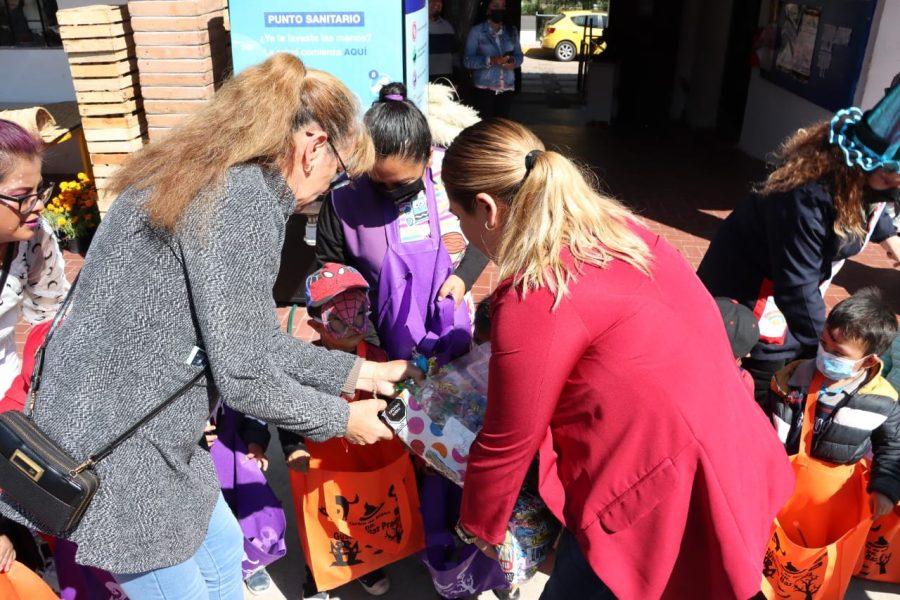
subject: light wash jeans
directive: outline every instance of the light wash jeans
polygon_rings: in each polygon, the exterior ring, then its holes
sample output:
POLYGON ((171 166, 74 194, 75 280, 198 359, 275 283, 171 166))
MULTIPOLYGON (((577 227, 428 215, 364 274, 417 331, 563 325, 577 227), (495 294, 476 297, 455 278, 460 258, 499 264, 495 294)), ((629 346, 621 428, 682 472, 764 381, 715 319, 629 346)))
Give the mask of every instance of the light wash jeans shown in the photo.
POLYGON ((241 565, 243 554, 243 537, 240 527, 221 494, 210 519, 206 537, 194 556, 180 564, 147 572, 130 574, 114 573, 113 576, 131 600, 243 600, 243 586, 241 565))

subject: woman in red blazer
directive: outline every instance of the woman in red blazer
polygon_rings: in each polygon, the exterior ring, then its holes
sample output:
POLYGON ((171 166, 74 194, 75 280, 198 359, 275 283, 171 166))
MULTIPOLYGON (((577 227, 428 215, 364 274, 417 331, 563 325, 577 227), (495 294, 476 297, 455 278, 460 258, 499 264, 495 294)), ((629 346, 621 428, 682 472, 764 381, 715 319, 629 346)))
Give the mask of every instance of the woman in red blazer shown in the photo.
POLYGON ((549 150, 528 130, 507 120, 484 121, 465 130, 445 153, 444 178, 453 209, 468 239, 497 262, 503 282, 493 296, 493 326, 488 407, 485 422, 470 455, 458 533, 495 545, 503 540, 507 522, 530 462, 539 454, 541 495, 566 528, 557 561, 542 598, 708 599, 750 598, 760 591, 763 556, 775 514, 792 492, 793 476, 788 460, 770 425, 740 380, 717 307, 686 261, 665 241, 648 231, 617 201, 599 194, 568 159, 549 150))

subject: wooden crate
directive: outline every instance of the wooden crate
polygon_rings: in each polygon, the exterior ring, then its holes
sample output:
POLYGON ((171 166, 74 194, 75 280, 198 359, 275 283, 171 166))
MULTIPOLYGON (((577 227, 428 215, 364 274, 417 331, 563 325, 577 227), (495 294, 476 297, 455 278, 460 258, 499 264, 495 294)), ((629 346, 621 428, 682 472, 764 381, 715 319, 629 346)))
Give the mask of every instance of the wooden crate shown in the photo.
POLYGON ((138 137, 134 139, 123 141, 108 141, 88 142, 88 146, 89 152, 93 154, 120 153, 130 153, 141 149, 147 140, 143 137, 138 137))
POLYGON ((73 79, 92 78, 102 78, 122 76, 137 71, 137 62, 136 58, 128 58, 128 59, 115 62, 106 63, 84 64, 70 64, 70 69, 73 79))
MULTIPOLYGON (((88 146, 89 150, 94 149, 92 143, 99 142, 110 142, 129 141, 144 135, 145 129, 142 125, 138 124, 130 127, 122 127, 116 128, 110 127, 91 129, 85 129, 84 133, 88 146)), ((100 152, 99 148, 94 151, 100 152)))
POLYGON ((111 116, 99 117, 90 117, 82 118, 82 126, 86 129, 125 128, 137 126, 145 124, 144 114, 135 112, 135 113, 111 116))
POLYGON ((135 88, 132 87, 121 90, 109 91, 96 91, 76 92, 76 99, 80 105, 96 103, 97 104, 122 103, 136 98, 137 94, 135 88))
POLYGON ((60 37, 64 40, 75 40, 91 38, 110 38, 121 37, 133 33, 130 23, 126 22, 101 24, 95 25, 78 25, 60 26, 59 31, 60 37))
POLYGON ((83 117, 91 117, 112 116, 129 114, 143 109, 143 104, 140 99, 134 98, 122 102, 100 103, 95 104, 83 103, 79 103, 79 114, 83 117))
POLYGON ((136 91, 139 85, 138 73, 136 71, 121 76, 101 78, 73 78, 73 82, 76 92, 105 91, 116 91, 132 89, 136 91))
POLYGON ((90 5, 80 7, 58 10, 56 14, 57 23, 61 26, 88 25, 119 23, 126 21, 129 15, 128 7, 124 5, 90 5))
POLYGON ((129 51, 133 53, 134 49, 134 43, 130 36, 121 35, 117 37, 80 39, 63 40, 63 49, 67 54, 88 53, 102 52, 115 53, 122 51, 129 51))

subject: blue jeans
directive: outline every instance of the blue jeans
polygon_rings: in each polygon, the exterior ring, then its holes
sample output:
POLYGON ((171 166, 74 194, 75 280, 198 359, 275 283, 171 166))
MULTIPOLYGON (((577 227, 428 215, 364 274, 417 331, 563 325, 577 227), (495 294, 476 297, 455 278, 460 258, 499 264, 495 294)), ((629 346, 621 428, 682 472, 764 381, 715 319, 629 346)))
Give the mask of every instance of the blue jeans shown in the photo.
POLYGON ((615 600, 615 596, 596 574, 584 556, 575 538, 568 530, 564 530, 561 542, 557 550, 555 565, 548 581, 541 595, 539 600, 566 600, 570 599, 587 600, 615 600))
POLYGON ((243 600, 243 586, 241 565, 243 556, 243 537, 240 527, 224 499, 220 494, 210 520, 205 539, 193 557, 179 564, 147 572, 130 574, 114 573, 113 576, 131 600, 243 600))

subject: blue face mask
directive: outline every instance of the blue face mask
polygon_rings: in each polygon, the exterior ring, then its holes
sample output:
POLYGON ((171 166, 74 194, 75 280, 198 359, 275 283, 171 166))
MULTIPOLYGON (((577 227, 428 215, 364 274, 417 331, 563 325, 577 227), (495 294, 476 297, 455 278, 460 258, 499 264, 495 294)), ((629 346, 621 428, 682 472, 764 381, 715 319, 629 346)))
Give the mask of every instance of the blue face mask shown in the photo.
POLYGON ((817 369, 828 379, 834 381, 838 381, 856 376, 860 371, 856 369, 856 365, 860 361, 839 357, 827 352, 820 343, 817 350, 816 363, 817 369))

